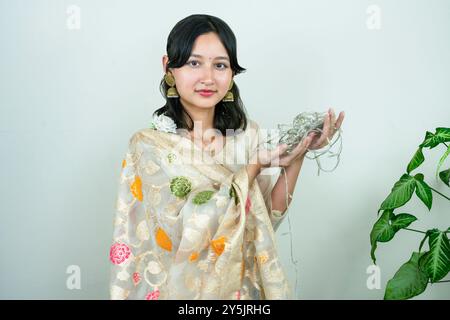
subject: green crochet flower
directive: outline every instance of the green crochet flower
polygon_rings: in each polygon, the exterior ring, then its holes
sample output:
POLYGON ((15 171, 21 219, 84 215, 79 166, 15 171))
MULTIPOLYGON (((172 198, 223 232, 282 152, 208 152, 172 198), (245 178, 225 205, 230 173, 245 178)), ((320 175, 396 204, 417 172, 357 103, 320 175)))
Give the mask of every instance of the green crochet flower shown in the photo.
POLYGON ((167 158, 169 162, 170 163, 171 163, 176 159, 176 155, 173 153, 169 153, 167 156, 167 158))
POLYGON ((176 196, 180 198, 184 198, 190 192, 192 188, 192 184, 188 178, 182 176, 178 176, 178 177, 173 178, 170 183, 170 189, 172 193, 176 196))
POLYGON ((199 205, 206 203, 209 199, 210 200, 214 193, 214 191, 207 190, 205 191, 198 192, 192 200, 194 204, 199 205))

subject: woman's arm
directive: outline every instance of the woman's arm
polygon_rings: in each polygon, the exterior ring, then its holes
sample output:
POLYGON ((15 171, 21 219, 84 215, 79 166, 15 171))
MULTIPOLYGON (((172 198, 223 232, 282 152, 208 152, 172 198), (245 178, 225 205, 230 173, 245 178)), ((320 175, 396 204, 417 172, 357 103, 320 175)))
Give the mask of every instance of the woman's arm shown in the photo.
POLYGON ((247 169, 248 178, 249 188, 250 188, 252 184, 255 179, 259 174, 261 171, 262 166, 258 163, 254 164, 247 164, 246 170, 247 169))
MULTIPOLYGON (((284 213, 287 208, 286 205, 286 190, 285 175, 281 173, 272 191, 271 196, 272 206, 272 210, 277 210, 284 213)), ((294 160, 289 166, 285 167, 288 187, 288 195, 292 195, 294 191, 299 173, 303 163, 304 159, 304 155, 294 160)), ((288 197, 288 206, 292 199, 291 197, 288 197)))
MULTIPOLYGON (((304 140, 310 139, 304 145, 304 150, 299 151, 299 156, 297 156, 285 167, 288 187, 288 195, 292 195, 295 188, 297 179, 305 157, 307 149, 313 150, 321 148, 327 145, 328 141, 332 139, 335 133, 340 127, 344 119, 344 112, 340 112, 338 119, 336 120, 334 111, 331 107, 328 111, 328 116, 326 116, 324 120, 323 131, 321 134, 315 133, 309 133, 310 138, 304 140)), ((284 213, 287 208, 286 205, 286 184, 284 174, 278 178, 278 179, 271 193, 272 206, 272 210, 278 210, 284 213)), ((293 198, 288 196, 288 206, 293 198)))

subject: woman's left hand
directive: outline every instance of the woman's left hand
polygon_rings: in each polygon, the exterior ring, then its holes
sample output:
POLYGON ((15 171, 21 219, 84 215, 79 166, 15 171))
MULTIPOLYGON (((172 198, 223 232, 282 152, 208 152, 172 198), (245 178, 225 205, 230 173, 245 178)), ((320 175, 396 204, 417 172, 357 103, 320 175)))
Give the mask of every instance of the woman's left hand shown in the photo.
POLYGON ((327 137, 331 141, 336 132, 341 126, 345 115, 343 111, 339 113, 339 116, 337 120, 333 108, 329 108, 327 117, 326 115, 324 121, 323 129, 322 133, 317 133, 317 132, 313 135, 312 140, 308 147, 309 150, 314 150, 319 149, 324 147, 328 144, 327 137))

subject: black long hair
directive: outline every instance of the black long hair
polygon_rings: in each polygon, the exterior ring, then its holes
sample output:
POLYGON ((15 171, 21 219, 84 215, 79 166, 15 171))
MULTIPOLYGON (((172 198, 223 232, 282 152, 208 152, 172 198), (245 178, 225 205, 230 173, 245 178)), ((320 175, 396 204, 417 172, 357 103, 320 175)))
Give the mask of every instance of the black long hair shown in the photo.
MULTIPOLYGON (((238 64, 237 57, 236 38, 230 27, 222 20, 214 16, 203 14, 193 14, 183 19, 177 23, 171 31, 168 37, 166 50, 169 60, 166 68, 178 68, 184 66, 190 56, 195 41, 198 36, 211 32, 216 33, 227 51, 230 61, 231 68, 234 75, 247 71, 238 64)), ((221 101, 216 104, 213 124, 214 128, 220 130, 223 135, 226 135, 226 129, 231 129, 236 130, 240 129, 245 130, 247 126, 247 119, 244 106, 240 96, 238 87, 235 81, 231 90, 234 96, 234 102, 225 102, 221 101)), ((165 105, 154 112, 154 114, 159 115, 164 114, 173 119, 178 128, 193 130, 193 120, 184 109, 179 98, 166 98, 168 87, 163 78, 160 84, 160 89, 161 93, 166 100, 165 105), (189 117, 190 123, 186 121, 189 117)))

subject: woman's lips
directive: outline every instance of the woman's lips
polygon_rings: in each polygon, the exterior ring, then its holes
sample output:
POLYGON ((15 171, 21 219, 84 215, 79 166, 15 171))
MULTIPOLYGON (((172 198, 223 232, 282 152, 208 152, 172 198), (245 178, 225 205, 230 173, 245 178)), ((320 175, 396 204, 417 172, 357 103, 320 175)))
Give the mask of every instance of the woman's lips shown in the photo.
POLYGON ((199 90, 201 91, 197 91, 201 96, 206 97, 212 96, 215 92, 216 91, 211 91, 199 90))

